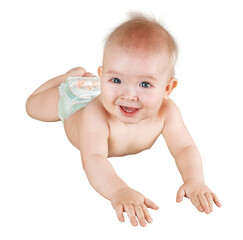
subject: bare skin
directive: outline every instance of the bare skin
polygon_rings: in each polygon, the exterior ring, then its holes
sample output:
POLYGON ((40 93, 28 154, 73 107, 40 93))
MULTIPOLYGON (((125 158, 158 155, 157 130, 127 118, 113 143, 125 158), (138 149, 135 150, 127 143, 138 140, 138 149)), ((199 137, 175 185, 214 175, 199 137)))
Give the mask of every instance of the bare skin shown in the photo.
MULTIPOLYGON (((171 78, 161 82, 157 79, 168 79, 166 56, 160 59, 155 56, 146 55, 144 66, 140 56, 121 52, 119 47, 107 55, 111 57, 104 60, 104 66, 99 68, 98 73, 101 79, 101 95, 96 98, 84 108, 77 111, 64 122, 64 128, 69 141, 80 151, 83 168, 92 187, 105 198, 110 200, 119 221, 124 222, 123 212, 126 212, 133 226, 141 225, 146 227, 146 222, 151 223, 152 218, 147 208, 156 209, 160 208, 149 199, 127 185, 115 172, 107 157, 122 156, 138 153, 151 147, 161 133, 162 134, 175 161, 184 183, 178 190, 176 201, 181 202, 184 196, 189 198, 194 206, 200 211, 208 214, 213 211, 213 201, 219 208, 221 205, 216 195, 206 186, 203 175, 201 157, 195 144, 185 126, 178 108, 173 101, 168 98, 177 84, 177 79, 171 78), (121 109, 122 105, 136 110, 136 114, 131 117, 121 109), (162 71, 155 66, 158 61, 164 63, 162 71), (145 78, 148 74, 153 76, 155 80, 145 78)), ((70 69, 67 73, 50 80, 36 90, 28 99, 26 105, 27 113, 33 118, 44 121, 59 121, 57 106, 59 99, 58 86, 69 76, 93 76, 83 68, 79 68, 70 69)))

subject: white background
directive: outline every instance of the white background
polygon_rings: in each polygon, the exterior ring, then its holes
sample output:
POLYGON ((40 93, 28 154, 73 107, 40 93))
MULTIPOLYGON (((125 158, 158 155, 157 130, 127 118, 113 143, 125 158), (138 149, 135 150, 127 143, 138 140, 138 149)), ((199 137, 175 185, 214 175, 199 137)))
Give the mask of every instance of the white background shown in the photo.
POLYGON ((194 0, 106 1, 78 0, 60 1, 1 1, 0 8, 1 40, 0 49, 0 73, 1 78, 0 109, 1 113, 0 122, 0 240, 15 239, 73 239, 180 239, 243 239, 242 226, 242 216, 243 212, 242 195, 242 141, 243 131, 242 102, 242 68, 243 46, 242 25, 243 19, 241 1, 194 0), (183 182, 163 139, 159 138, 152 148, 137 155, 109 159, 118 173, 130 186, 139 191, 159 205, 160 209, 156 211, 150 210, 154 222, 146 227, 132 227, 127 217, 125 223, 119 223, 110 202, 100 196, 89 184, 82 168, 79 153, 67 140, 61 122, 53 123, 40 122, 30 118, 25 111, 25 102, 28 96, 44 82, 77 66, 82 66, 96 75, 98 66, 101 65, 102 41, 109 30, 125 19, 129 9, 151 13, 162 21, 178 42, 180 52, 176 72, 179 83, 171 96, 181 110, 184 120, 202 155, 206 183, 219 197, 223 205, 220 210, 215 206, 213 214, 208 215, 198 212, 188 199, 179 204, 175 201, 177 191, 183 182))

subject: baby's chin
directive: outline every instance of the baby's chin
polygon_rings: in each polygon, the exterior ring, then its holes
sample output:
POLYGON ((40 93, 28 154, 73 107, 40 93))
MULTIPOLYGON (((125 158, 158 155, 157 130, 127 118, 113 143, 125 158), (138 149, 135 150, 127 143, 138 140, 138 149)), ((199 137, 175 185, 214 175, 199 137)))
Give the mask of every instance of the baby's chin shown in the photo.
POLYGON ((137 113, 139 114, 133 117, 127 117, 121 114, 117 114, 115 117, 121 122, 124 124, 129 125, 134 125, 139 123, 141 123, 139 124, 144 123, 148 120, 148 121, 153 117, 151 116, 142 116, 142 114, 137 113))
POLYGON ((122 123, 128 125, 132 125, 136 124, 142 120, 137 120, 133 118, 134 119, 119 119, 122 123))

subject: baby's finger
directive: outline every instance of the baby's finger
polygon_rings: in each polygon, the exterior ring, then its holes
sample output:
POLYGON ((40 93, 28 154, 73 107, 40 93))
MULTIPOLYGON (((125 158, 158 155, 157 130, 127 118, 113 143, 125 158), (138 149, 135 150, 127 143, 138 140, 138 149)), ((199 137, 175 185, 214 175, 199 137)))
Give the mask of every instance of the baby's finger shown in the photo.
POLYGON ((116 214, 118 218, 118 219, 120 222, 124 222, 125 220, 124 221, 123 210, 123 205, 122 204, 118 204, 115 209, 116 210, 116 214))
POLYGON ((133 226, 137 226, 138 224, 137 220, 136 219, 134 208, 132 204, 126 203, 124 204, 124 208, 129 218, 131 223, 133 226))
POLYGON ((221 207, 222 205, 219 200, 217 196, 215 195, 217 194, 211 193, 213 197, 213 201, 214 201, 217 207, 221 207))
POLYGON ((152 209, 158 210, 156 209, 160 208, 153 202, 149 199, 147 198, 145 198, 144 203, 146 206, 152 209))
POLYGON ((146 223, 144 213, 142 208, 141 205, 137 204, 135 205, 134 205, 136 213, 136 215, 138 219, 141 226, 145 227, 146 225, 146 223))
POLYGON ((190 199, 190 200, 195 207, 201 212, 205 211, 204 210, 202 205, 201 204, 197 195, 193 195, 190 199))
POLYGON ((213 198, 211 194, 207 192, 206 191, 205 195, 207 199, 210 209, 211 213, 213 210, 213 198))
POLYGON ((205 193, 200 193, 198 196, 202 206, 203 206, 205 213, 208 214, 210 213, 210 209, 208 203, 208 202, 204 194, 205 193))
POLYGON ((177 193, 176 200, 178 203, 182 201, 184 196, 185 196, 185 191, 183 187, 181 187, 178 191, 177 193))
POLYGON ((152 223, 153 220, 147 208, 144 204, 141 204, 142 208, 144 212, 145 218, 146 219, 148 223, 152 223))

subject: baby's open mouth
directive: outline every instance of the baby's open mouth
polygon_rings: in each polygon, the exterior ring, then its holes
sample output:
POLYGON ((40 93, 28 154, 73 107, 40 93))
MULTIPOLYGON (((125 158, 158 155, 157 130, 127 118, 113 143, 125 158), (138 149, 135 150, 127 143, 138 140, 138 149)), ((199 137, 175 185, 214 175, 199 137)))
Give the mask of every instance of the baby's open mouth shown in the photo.
POLYGON ((128 117, 132 117, 136 115, 136 114, 139 110, 139 108, 135 108, 124 106, 120 106, 120 111, 121 109, 122 114, 128 117))
POLYGON ((127 107, 125 106, 119 106, 121 107, 123 111, 130 113, 132 113, 138 110, 138 108, 127 107))

